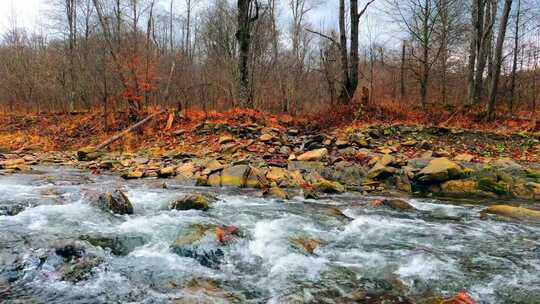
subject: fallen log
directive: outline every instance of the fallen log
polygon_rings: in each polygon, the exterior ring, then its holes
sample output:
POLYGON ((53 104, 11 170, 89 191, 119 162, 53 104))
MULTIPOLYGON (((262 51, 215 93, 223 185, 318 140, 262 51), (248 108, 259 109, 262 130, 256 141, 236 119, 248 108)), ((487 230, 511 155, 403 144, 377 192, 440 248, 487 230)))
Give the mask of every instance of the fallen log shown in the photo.
POLYGON ((87 147, 77 151, 77 157, 79 161, 90 160, 97 158, 99 155, 98 151, 110 145, 116 141, 120 139, 129 133, 139 128, 148 122, 155 117, 163 113, 165 111, 161 111, 150 115, 149 116, 117 134, 103 142, 94 148, 95 147, 87 147))

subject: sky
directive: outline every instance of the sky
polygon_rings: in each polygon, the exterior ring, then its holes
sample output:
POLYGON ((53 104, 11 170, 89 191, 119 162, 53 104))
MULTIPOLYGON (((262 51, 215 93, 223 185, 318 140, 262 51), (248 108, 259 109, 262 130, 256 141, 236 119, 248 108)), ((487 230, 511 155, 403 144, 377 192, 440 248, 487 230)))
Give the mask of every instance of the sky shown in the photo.
POLYGON ((39 13, 42 9, 44 5, 45 1, 43 0, 0 0, 0 31, 5 32, 9 28, 13 18, 11 17, 15 14, 17 16, 16 20, 18 26, 33 27, 36 23, 39 17, 39 13))
MULTIPOLYGON (((41 17, 42 21, 46 21, 46 17, 41 16, 46 15, 46 11, 50 0, 0 0, 0 34, 6 32, 11 26, 12 20, 12 16, 16 16, 17 27, 34 28, 39 23, 41 17)), ((338 1, 332 0, 313 0, 319 2, 318 6, 310 12, 309 19, 312 29, 321 31, 325 31, 329 29, 337 29, 338 1)), ((381 35, 380 28, 380 21, 374 22, 375 26, 372 25, 370 31, 376 36, 381 37, 387 35, 381 35)), ((288 18, 288 10, 282 9, 281 16, 282 22, 286 22, 288 18)), ((180 15, 182 10, 180 6, 183 1, 175 0, 178 12, 180 15)), ((377 15, 376 11, 376 7, 370 7, 370 11, 376 12, 371 15, 377 15)), ((204 7, 204 2, 210 2, 210 0, 202 0, 202 7, 204 7)), ((167 4, 167 0, 162 2, 167 4)), ((360 1, 361 6, 364 1, 360 1)), ((361 37, 365 39, 365 34, 361 37)), ((364 30, 366 29, 364 24, 364 30)))

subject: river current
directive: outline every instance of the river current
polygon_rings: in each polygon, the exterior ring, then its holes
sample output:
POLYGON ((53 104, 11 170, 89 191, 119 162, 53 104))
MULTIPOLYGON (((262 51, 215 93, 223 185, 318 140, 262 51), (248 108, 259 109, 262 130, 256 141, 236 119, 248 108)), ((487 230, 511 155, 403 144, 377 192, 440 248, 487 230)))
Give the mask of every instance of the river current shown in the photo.
POLYGON ((0 175, 0 303, 372 303, 387 296, 389 303, 416 303, 430 297, 449 296, 464 290, 478 303, 540 303, 540 225, 495 218, 480 218, 479 211, 485 206, 472 202, 455 202, 421 198, 408 200, 418 211, 408 213, 369 205, 373 198, 354 193, 325 197, 316 201, 298 196, 287 202, 260 197, 254 190, 198 188, 170 180, 152 180, 126 181, 114 176, 92 174, 74 169, 58 167, 43 167, 35 174, 0 175), (193 256, 180 255, 170 248, 178 235, 196 225, 236 225, 243 234, 224 246, 217 242, 213 233, 206 234, 199 243, 198 251, 220 253, 216 265, 208 265, 193 256), (93 207, 90 203, 101 192, 122 189, 134 205, 134 215, 116 216, 93 207), (210 193, 218 198, 209 211, 170 211, 165 206, 179 196, 193 193, 210 193), (98 262, 87 268, 83 278, 75 281, 65 280, 61 273, 66 266, 65 247, 79 252, 74 261, 90 256, 98 262), (291 238, 316 239, 321 244, 310 254, 291 244, 291 238), (98 236, 122 242, 121 250, 112 250, 87 241, 98 236), (374 302, 354 302, 357 294, 369 295, 374 302), (350 220, 327 211, 338 207, 350 220))

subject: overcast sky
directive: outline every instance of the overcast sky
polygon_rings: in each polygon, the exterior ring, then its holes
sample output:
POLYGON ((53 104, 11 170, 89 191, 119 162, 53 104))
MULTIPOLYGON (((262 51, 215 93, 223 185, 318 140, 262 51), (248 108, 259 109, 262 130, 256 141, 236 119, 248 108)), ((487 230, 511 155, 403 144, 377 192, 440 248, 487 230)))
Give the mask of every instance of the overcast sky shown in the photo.
MULTIPOLYGON (((6 32, 12 22, 12 16, 16 16, 17 25, 20 27, 34 28, 40 21, 46 21, 46 17, 42 17, 47 9, 51 0, 0 0, 0 33, 6 32)), ((310 21, 314 29, 321 30, 327 30, 331 28, 337 29, 338 1, 334 0, 319 0, 320 5, 310 13, 310 21)), ((387 28, 383 31, 380 20, 379 21, 363 22, 361 30, 365 32, 361 40, 365 40, 367 27, 369 26, 371 34, 379 40, 382 36, 386 40, 390 37, 387 28), (367 23, 371 23, 370 27, 367 23)), ((288 11, 282 8, 281 15, 281 22, 286 22, 288 18, 288 11)), ((178 14, 182 14, 183 10, 181 6, 184 1, 176 0, 175 2, 178 10, 178 14)), ((372 20, 376 20, 375 18, 377 9, 376 7, 370 8, 372 20)), ((165 7, 169 0, 161 0, 165 7)), ((212 0, 201 0, 204 2, 209 2, 212 0)), ((388 43, 385 41, 378 41, 380 43, 388 43)), ((202 3, 203 8, 206 4, 202 3)))

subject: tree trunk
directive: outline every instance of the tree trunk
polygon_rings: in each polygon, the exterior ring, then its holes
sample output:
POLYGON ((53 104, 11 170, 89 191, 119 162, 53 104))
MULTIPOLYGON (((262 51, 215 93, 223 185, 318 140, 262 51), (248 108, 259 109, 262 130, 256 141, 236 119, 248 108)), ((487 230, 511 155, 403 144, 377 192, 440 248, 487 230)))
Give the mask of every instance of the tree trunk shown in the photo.
POLYGON ((406 42, 404 41, 403 40, 401 57, 400 76, 400 97, 401 101, 403 101, 406 93, 405 84, 405 74, 406 54, 406 42))
POLYGON ((339 99, 342 104, 347 104, 350 100, 350 98, 348 90, 350 82, 349 73, 348 48, 346 31, 345 14, 345 0, 339 0, 339 21, 340 43, 340 47, 342 79, 342 83, 340 92, 339 99))
POLYGON ((502 66, 503 56, 503 52, 504 40, 506 35, 508 20, 512 5, 513 0, 505 0, 505 3, 503 13, 501 17, 495 52, 494 66, 493 77, 490 89, 489 101, 487 107, 487 119, 489 120, 493 119, 495 111, 497 94, 498 87, 501 70, 502 66))
POLYGON ((250 24, 258 18, 258 4, 257 0, 238 0, 237 4, 238 10, 238 27, 236 35, 236 38, 239 44, 239 59, 238 63, 239 77, 239 97, 241 105, 248 108, 253 108, 253 96, 250 83, 248 61, 249 63, 251 41, 250 24), (250 18, 250 8, 252 3, 255 3, 256 16, 250 18))
POLYGON ((509 114, 512 115, 513 113, 515 95, 517 66, 518 62, 519 44, 519 40, 520 18, 521 4, 521 0, 518 0, 517 4, 517 8, 515 24, 515 35, 514 39, 513 58, 513 63, 512 68, 511 79, 510 96, 508 102, 508 106, 509 114))

